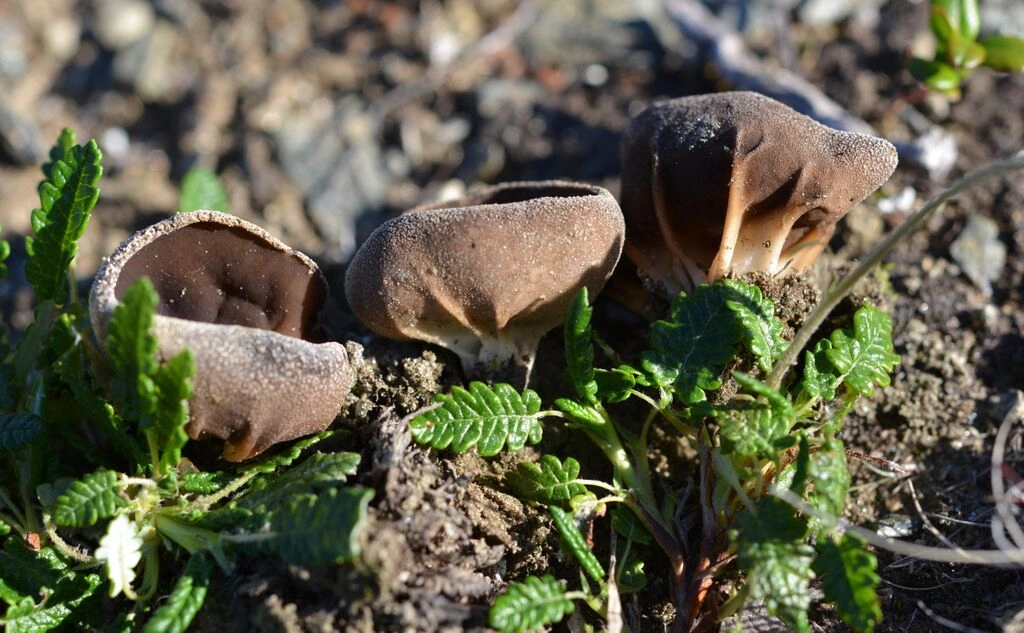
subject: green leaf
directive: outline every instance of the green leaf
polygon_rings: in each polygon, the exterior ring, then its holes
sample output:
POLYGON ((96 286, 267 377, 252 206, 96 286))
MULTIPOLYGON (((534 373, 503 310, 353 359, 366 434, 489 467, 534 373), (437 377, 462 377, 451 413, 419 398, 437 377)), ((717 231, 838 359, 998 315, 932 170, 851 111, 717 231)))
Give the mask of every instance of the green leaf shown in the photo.
MULTIPOLYGON (((748 456, 756 454, 768 459, 775 459, 784 442, 789 441, 789 432, 795 420, 795 413, 788 399, 758 380, 740 372, 734 372, 733 376, 742 389, 759 397, 754 403, 740 402, 710 410, 719 422, 722 437, 728 440, 733 451, 740 455, 748 456)), ((723 442, 723 450, 727 449, 723 442)))
POLYGON ((204 471, 202 472, 196 472, 182 473, 179 477, 178 481, 180 493, 210 494, 220 489, 229 482, 231 478, 226 473, 211 471, 204 471))
POLYGON ((119 507, 127 507, 127 501, 118 495, 120 488, 117 472, 101 469, 72 483, 58 498, 53 513, 53 520, 56 525, 64 527, 86 527, 94 525, 100 520, 113 517, 119 507))
POLYGON ((111 384, 111 392, 124 406, 123 415, 129 419, 139 420, 148 419, 157 403, 157 387, 152 378, 157 368, 156 354, 157 342, 151 331, 153 317, 158 300, 155 289, 148 278, 140 277, 127 289, 120 302, 114 309, 108 325, 107 351, 111 365, 116 375, 111 384))
MULTIPOLYGON (((359 553, 359 532, 362 528, 368 502, 373 493, 370 489, 354 487, 341 489, 332 488, 317 495, 306 494, 295 497, 285 506, 271 512, 266 532, 243 535, 245 542, 253 543, 261 551, 275 554, 287 563, 319 565, 336 564, 353 558, 359 553)), ((228 542, 232 542, 231 538, 225 537, 228 542)))
POLYGON ((193 554, 186 565, 183 574, 179 577, 171 594, 164 603, 147 622, 141 633, 185 633, 202 606, 207 593, 214 565, 210 559, 201 554, 193 554))
POLYGON ((563 543, 576 559, 585 573, 596 582, 603 585, 606 577, 606 573, 589 546, 571 514, 556 506, 549 506, 549 511, 555 525, 562 537, 563 543))
POLYGON ((871 632, 883 617, 876 590, 880 579, 876 572, 877 564, 875 556, 866 549, 863 541, 854 534, 847 532, 841 536, 838 542, 831 538, 820 539, 817 545, 818 555, 813 565, 814 572, 820 577, 826 598, 835 604, 839 617, 856 631, 871 632))
MULTIPOLYGON (((25 633, 51 630, 65 623, 76 624, 87 600, 91 598, 104 580, 97 574, 81 574, 73 570, 50 548, 44 548, 38 552, 30 551, 22 545, 19 539, 7 539, 0 555, 0 578, 25 596, 9 607, 5 616, 7 633, 25 633), (36 605, 35 598, 41 601, 36 605)), ((74 630, 89 630, 84 626, 74 626, 74 630)))
POLYGON ((541 577, 529 576, 522 582, 510 583, 504 594, 497 598, 489 613, 489 622, 490 626, 504 633, 527 631, 559 622, 574 610, 574 604, 566 595, 564 584, 548 574, 541 577))
POLYGON ((73 134, 65 130, 51 156, 59 156, 49 167, 47 177, 39 186, 40 207, 32 212, 32 225, 36 234, 34 238, 25 240, 28 259, 25 266, 25 275, 40 301, 51 300, 60 305, 64 303, 68 290, 68 269, 77 252, 77 242, 84 233, 99 195, 98 183, 102 173, 101 160, 103 156, 93 139, 84 146, 66 147, 68 139, 73 139, 73 134))
POLYGON ((860 395, 869 396, 873 394, 875 384, 884 387, 890 385, 890 373, 900 362, 899 356, 894 353, 891 336, 892 330, 892 323, 889 315, 867 304, 854 313, 854 332, 839 330, 833 333, 830 338, 832 349, 826 349, 824 353, 835 368, 839 370, 843 383, 860 395))
POLYGON ((611 511, 612 527, 618 534, 635 543, 646 545, 653 543, 653 537, 633 511, 621 505, 615 505, 611 511))
MULTIPOLYGON (((950 30, 967 39, 974 40, 979 36, 981 23, 978 0, 932 0, 932 29, 936 29, 935 18, 936 14, 943 15, 948 22, 950 30)), ((943 32, 942 38, 948 36, 943 32)), ((935 31, 938 36, 940 31, 935 31)))
POLYGON ((722 368, 735 357, 737 347, 744 334, 744 329, 726 303, 729 293, 723 283, 701 285, 691 294, 680 293, 672 302, 670 321, 657 321, 651 328, 650 341, 652 350, 643 355, 642 366, 662 388, 674 385, 675 395, 683 404, 690 405, 706 400, 706 390, 717 389, 722 385, 718 375, 722 368))
POLYGON ((295 462, 309 448, 325 440, 334 436, 337 432, 328 430, 312 436, 301 439, 290 444, 287 450, 272 456, 262 461, 247 467, 240 472, 247 474, 253 472, 265 474, 274 472, 281 468, 285 468, 295 462))
POLYGON ((219 177, 212 171, 201 168, 192 168, 185 175, 182 181, 178 208, 178 212, 186 212, 196 210, 213 210, 225 213, 230 213, 230 205, 226 191, 219 177))
POLYGON ((984 65, 1001 72, 1024 72, 1024 39, 1018 37, 998 35, 994 35, 982 39, 980 43, 985 50, 984 65))
POLYGON ((522 499, 532 500, 550 504, 566 504, 575 496, 587 493, 587 488, 576 481, 579 476, 580 464, 570 456, 563 462, 553 455, 541 455, 539 463, 529 462, 520 462, 514 471, 509 472, 506 476, 506 484, 522 499))
POLYGON ((103 562, 110 584, 110 596, 114 597, 129 589, 135 577, 135 569, 141 561, 143 542, 139 535, 138 526, 124 514, 117 516, 108 524, 106 534, 99 540, 99 546, 95 552, 95 558, 103 562))
POLYGON ((851 477, 848 467, 844 445, 839 439, 830 439, 809 457, 808 480, 814 487, 807 498, 822 514, 836 518, 842 515, 845 505, 846 495, 850 485, 851 477))
POLYGON ((450 395, 438 394, 434 400, 442 405, 425 411, 410 420, 410 429, 416 441, 440 450, 448 448, 457 453, 464 452, 475 446, 481 456, 494 456, 507 444, 510 451, 520 450, 525 444, 539 442, 542 433, 539 395, 528 388, 520 394, 508 384, 497 384, 492 387, 474 380, 468 390, 455 386, 450 395))
POLYGON ((756 358, 759 367, 766 373, 770 371, 775 362, 786 348, 787 344, 782 338, 783 324, 775 315, 775 307, 772 301, 764 297, 760 287, 732 279, 722 281, 728 291, 725 302, 743 328, 747 345, 756 358))
POLYGON ((181 452, 188 439, 185 429, 188 418, 188 401, 192 392, 192 379, 196 369, 190 350, 184 350, 157 368, 153 375, 153 384, 156 389, 157 399, 151 415, 141 421, 140 428, 153 435, 155 444, 159 448, 160 471, 164 472, 176 466, 181 458, 181 452))
POLYGON ((10 245, 6 240, 0 240, 0 277, 6 277, 8 273, 8 269, 6 265, 6 262, 9 257, 11 252, 10 245))
POLYGON ((823 339, 818 341, 813 350, 806 351, 803 375, 801 382, 801 389, 811 399, 830 401, 836 397, 836 390, 842 378, 828 359, 826 352, 832 348, 830 339, 823 339))
POLYGON ((18 451, 33 441, 45 428, 45 422, 38 416, 27 413, 0 414, 0 456, 18 451))
POLYGON ((751 599, 764 599, 767 610, 801 633, 809 631, 808 609, 811 602, 809 584, 814 575, 811 565, 814 551, 805 541, 808 532, 806 521, 795 515, 793 510, 775 497, 766 497, 758 504, 756 514, 744 512, 737 517, 737 532, 734 536, 741 568, 747 572, 751 599))
POLYGON ((617 403, 622 402, 629 398, 637 383, 636 374, 617 368, 611 370, 595 369, 594 376, 597 387, 598 399, 611 403, 617 403))
POLYGON ((589 304, 587 289, 585 285, 577 294, 568 311, 563 331, 567 369, 571 381, 579 397, 594 405, 597 401, 598 386, 594 376, 594 360, 593 337, 591 324, 592 310, 589 304))
POLYGON ((949 65, 937 60, 928 60, 914 57, 908 61, 908 69, 915 78, 935 90, 957 100, 960 95, 960 85, 965 77, 961 72, 949 65))
POLYGON ((355 474, 361 457, 357 453, 343 452, 334 453, 315 453, 299 464, 281 473, 260 477, 251 482, 247 492, 236 501, 242 507, 255 508, 260 505, 272 508, 285 504, 290 497, 340 485, 346 481, 348 477, 355 474))
POLYGON ((584 426, 597 428, 605 425, 607 421, 595 407, 582 405, 571 399, 567 398, 559 398, 554 401, 555 406, 569 416, 572 421, 584 426))

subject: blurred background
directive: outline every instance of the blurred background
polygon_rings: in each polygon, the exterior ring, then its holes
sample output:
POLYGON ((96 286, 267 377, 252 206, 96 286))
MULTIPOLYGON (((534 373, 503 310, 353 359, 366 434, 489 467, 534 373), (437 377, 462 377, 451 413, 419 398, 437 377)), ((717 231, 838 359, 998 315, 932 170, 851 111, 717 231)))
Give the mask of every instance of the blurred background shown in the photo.
MULTIPOLYGON (((477 183, 570 177, 618 189, 619 139, 631 116, 655 99, 734 88, 729 77, 680 19, 679 7, 705 11, 758 62, 757 72, 791 71, 892 141, 915 142, 937 128, 951 169, 930 171, 906 159, 879 196, 850 214, 832 243, 839 262, 858 256, 950 178, 1024 147, 1024 79, 981 70, 967 80, 960 102, 925 92, 906 71, 907 56, 933 50, 926 2, 906 0, 666 0, 425 0, 421 2, 373 0, 0 0, 0 225, 12 244, 11 279, 0 283, 0 297, 15 329, 21 326, 31 299, 19 266, 45 154, 64 126, 76 130, 80 142, 95 137, 104 153, 103 191, 76 263, 83 281, 128 234, 177 210, 180 180, 191 167, 211 168, 226 184, 232 210, 329 266, 341 266, 378 222, 422 202, 458 194, 477 183)), ((1024 387, 1024 184, 1018 179, 981 188, 954 204, 893 255, 888 268, 897 349, 904 359, 891 390, 886 390, 846 433, 851 446, 915 467, 926 511, 962 523, 940 523, 972 546, 989 547, 987 481, 991 439, 1011 389, 1024 387), (971 229, 970 216, 982 216, 992 229, 971 229), (950 246, 967 234, 966 250, 950 246)), ((888 630, 933 630, 936 621, 917 605, 987 631, 1002 628, 1021 608, 1021 577, 1014 571, 917 564, 889 558, 883 571, 888 630)), ((873 527, 893 524, 906 539, 923 536, 906 486, 863 469, 850 509, 854 519, 873 527)), ((982 0, 983 28, 1024 36, 1024 1, 982 0)))

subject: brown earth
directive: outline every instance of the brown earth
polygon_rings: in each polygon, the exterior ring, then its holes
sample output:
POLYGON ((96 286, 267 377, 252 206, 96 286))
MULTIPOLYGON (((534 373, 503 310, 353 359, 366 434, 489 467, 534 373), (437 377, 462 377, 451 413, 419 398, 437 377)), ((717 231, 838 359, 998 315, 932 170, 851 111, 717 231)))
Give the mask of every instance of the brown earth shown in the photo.
MULTIPOLYGON (((0 223, 15 248, 11 270, 17 271, 44 150, 63 126, 98 139, 106 154, 103 192, 77 262, 83 289, 100 259, 133 231, 174 210, 179 179, 194 164, 216 169, 227 184, 233 210, 323 262, 335 295, 324 323, 335 338, 360 344, 365 362, 351 403, 339 420, 363 456, 360 480, 376 489, 360 564, 312 569, 249 561, 216 583, 196 628, 203 631, 484 631, 487 607, 507 581, 548 570, 568 580, 576 575, 545 515, 500 491, 500 472, 523 456, 494 461, 434 454, 413 445, 401 419, 462 378, 448 352, 375 339, 350 315, 342 297, 344 265, 356 244, 387 216, 474 183, 570 177, 618 189, 618 141, 630 115, 654 99, 723 89, 667 21, 651 21, 611 0, 518 4, 504 0, 425 2, 275 0, 178 2, 15 0, 0 6, 0 223)), ((858 407, 843 435, 850 448, 899 463, 912 473, 901 477, 856 460, 848 518, 863 527, 895 529, 902 539, 941 545, 926 523, 963 548, 992 549, 989 472, 993 438, 1015 391, 1024 387, 1024 177, 990 182, 960 197, 893 252, 870 293, 891 312, 900 364, 889 387, 858 407), (988 292, 966 276, 972 254, 954 257, 952 245, 974 216, 991 219, 1007 255, 988 292)), ((954 103, 922 94, 904 69, 906 54, 927 32, 927 6, 895 0, 832 25, 808 26, 786 11, 762 10, 745 37, 770 63, 791 67, 889 138, 911 138, 916 114, 954 134, 960 154, 952 173, 942 181, 902 166, 877 196, 851 213, 814 272, 826 280, 904 219, 907 209, 881 214, 876 201, 912 187, 913 208, 953 178, 1024 147, 1024 78, 979 71, 966 82, 963 99, 954 103)), ((956 625, 984 631, 1024 629, 1024 577, 1015 569, 932 563, 879 552, 885 631, 933 631, 956 625)), ((634 630, 662 630, 672 611, 657 584, 623 604, 634 630)), ((596 326, 610 338, 641 341, 646 323, 604 298, 598 302, 596 326)), ((546 402, 561 389, 560 343, 556 334, 544 340, 536 374, 546 402)), ((30 294, 18 272, 0 286, 6 316, 14 328, 25 325, 30 294)), ((687 457, 669 438, 656 438, 666 468, 687 457)), ((580 444, 552 427, 544 446, 555 453, 580 444)), ((844 630, 827 608, 813 613, 815 630, 844 630)), ((1011 444, 1009 464, 1024 473, 1018 433, 1011 444)), ((584 446, 581 461, 599 477, 601 464, 584 446)), ((664 576, 664 563, 651 556, 647 573, 664 576)))

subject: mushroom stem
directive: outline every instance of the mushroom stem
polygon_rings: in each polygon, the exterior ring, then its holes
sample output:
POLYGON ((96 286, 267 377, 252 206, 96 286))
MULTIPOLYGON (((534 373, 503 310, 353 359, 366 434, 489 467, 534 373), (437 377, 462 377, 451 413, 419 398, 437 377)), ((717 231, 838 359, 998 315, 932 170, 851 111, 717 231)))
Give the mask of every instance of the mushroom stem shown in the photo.
POLYGON ((505 382, 520 390, 528 385, 536 355, 536 351, 541 336, 517 339, 500 336, 482 339, 482 345, 478 354, 468 366, 463 357, 463 369, 470 375, 479 375, 492 383, 505 382))

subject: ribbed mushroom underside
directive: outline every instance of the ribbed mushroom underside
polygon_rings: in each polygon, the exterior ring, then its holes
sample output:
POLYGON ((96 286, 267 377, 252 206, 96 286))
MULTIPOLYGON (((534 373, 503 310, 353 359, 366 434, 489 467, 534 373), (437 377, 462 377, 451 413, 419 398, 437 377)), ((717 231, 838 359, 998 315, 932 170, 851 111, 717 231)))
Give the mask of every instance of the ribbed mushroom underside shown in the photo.
POLYGON ((755 93, 739 92, 687 97, 653 105, 635 118, 624 140, 622 202, 628 233, 627 254, 645 274, 676 291, 724 275, 756 271, 775 272, 804 270, 821 251, 841 216, 887 179, 897 164, 895 149, 884 139, 830 129, 774 100, 755 93))

